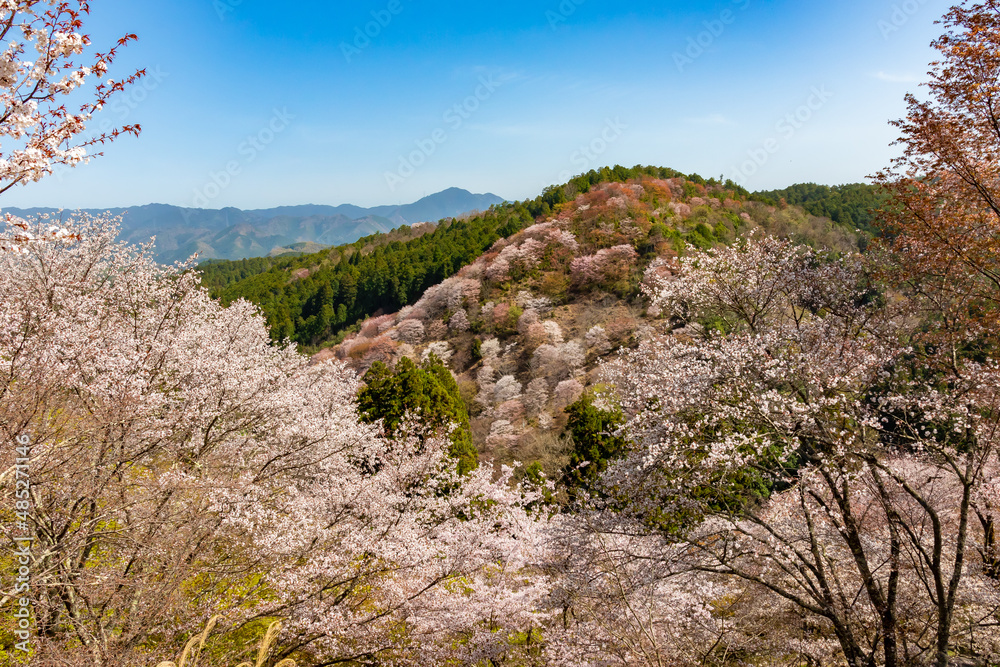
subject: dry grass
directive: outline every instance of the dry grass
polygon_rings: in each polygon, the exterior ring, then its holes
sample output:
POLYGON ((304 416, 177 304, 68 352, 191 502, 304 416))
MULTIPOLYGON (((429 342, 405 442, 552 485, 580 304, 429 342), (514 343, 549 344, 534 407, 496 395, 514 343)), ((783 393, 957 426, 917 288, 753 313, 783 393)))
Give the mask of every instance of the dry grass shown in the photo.
MULTIPOLYGON (((198 660, 208 638, 221 617, 216 616, 211 619, 201 634, 191 638, 185 647, 177 663, 167 661, 159 663, 156 667, 197 667, 198 660)), ((280 621, 275 621, 269 625, 259 646, 257 658, 255 663, 243 662, 236 667, 263 667, 276 643, 281 625, 280 621)), ((284 659, 273 667, 296 667, 296 663, 290 659, 284 659)))

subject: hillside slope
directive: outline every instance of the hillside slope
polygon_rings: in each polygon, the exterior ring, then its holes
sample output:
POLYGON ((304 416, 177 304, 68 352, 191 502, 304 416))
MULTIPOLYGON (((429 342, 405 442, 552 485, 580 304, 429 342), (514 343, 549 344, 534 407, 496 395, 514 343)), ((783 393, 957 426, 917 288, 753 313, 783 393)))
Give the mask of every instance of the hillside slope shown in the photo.
POLYGON ((772 205, 778 205, 782 203, 799 206, 812 215, 826 217, 838 223, 872 235, 877 234, 874 211, 885 202, 885 196, 877 186, 859 183, 836 186, 809 184, 797 184, 781 190, 758 192, 754 194, 754 198, 772 205))
POLYGON ((241 297, 259 305, 267 318, 274 341, 289 339, 309 349, 334 339, 369 315, 395 311, 416 301, 425 290, 451 276, 462 267, 473 261, 499 239, 529 225, 533 219, 525 207, 517 205, 504 205, 467 218, 398 229, 389 234, 380 234, 312 255, 295 258, 250 259, 239 262, 213 262, 202 266, 203 283, 227 304, 241 297))
POLYGON ((733 185, 682 176, 661 177, 674 171, 629 169, 631 177, 618 179, 597 173, 547 192, 531 208, 546 211, 518 232, 499 240, 453 276, 430 288, 411 306, 366 320, 356 334, 316 355, 318 360, 335 358, 346 360, 361 374, 377 361, 391 364, 406 356, 420 361, 432 354, 449 363, 469 408, 473 438, 483 457, 504 461, 539 462, 548 473, 555 473, 566 461, 564 409, 600 381, 594 369, 618 348, 632 345, 658 321, 647 315, 639 283, 655 258, 673 259, 689 245, 704 248, 732 241, 755 230, 840 251, 855 250, 863 239, 854 229, 810 214, 795 206, 768 206, 733 185))

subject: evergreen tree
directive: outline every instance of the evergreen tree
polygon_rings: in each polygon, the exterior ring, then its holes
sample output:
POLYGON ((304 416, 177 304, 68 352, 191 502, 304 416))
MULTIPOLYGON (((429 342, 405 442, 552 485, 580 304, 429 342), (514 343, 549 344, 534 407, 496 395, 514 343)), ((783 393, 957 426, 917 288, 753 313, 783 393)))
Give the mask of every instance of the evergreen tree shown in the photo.
POLYGON ((563 472, 563 483, 572 501, 581 491, 594 492, 593 484, 607 468, 610 461, 623 454, 626 446, 625 438, 614 434, 624 423, 624 417, 620 409, 603 410, 596 406, 592 395, 588 394, 565 409, 569 416, 568 431, 572 438, 572 451, 569 462, 563 472))
POLYGON ((457 461, 459 473, 464 474, 478 466, 478 453, 472 441, 469 417, 458 387, 449 369, 434 356, 421 366, 404 357, 393 369, 381 362, 376 362, 364 377, 366 386, 358 395, 358 407, 363 422, 370 423, 381 420, 387 436, 394 437, 408 415, 419 416, 420 424, 434 435, 450 431, 450 455, 457 461))

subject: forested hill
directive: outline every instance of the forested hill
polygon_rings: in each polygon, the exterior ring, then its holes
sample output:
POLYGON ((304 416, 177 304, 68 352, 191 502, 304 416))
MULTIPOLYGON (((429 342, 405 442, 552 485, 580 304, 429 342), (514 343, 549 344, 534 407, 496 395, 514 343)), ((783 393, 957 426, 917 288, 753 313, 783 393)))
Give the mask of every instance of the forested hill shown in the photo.
MULTIPOLYGON (((755 231, 837 251, 855 250, 864 237, 852 228, 808 213, 798 206, 766 203, 730 182, 725 183, 663 169, 616 169, 592 173, 550 190, 534 201, 509 206, 513 222, 500 233, 504 236, 451 276, 427 289, 411 307, 384 306, 384 315, 375 312, 356 330, 350 329, 342 342, 318 351, 316 360, 341 359, 376 387, 380 404, 393 404, 383 391, 387 386, 415 385, 412 363, 425 360, 429 370, 438 368, 432 357, 447 365, 467 412, 472 449, 464 459, 474 461, 476 451, 487 460, 503 462, 521 461, 554 476, 559 475, 574 454, 565 450, 564 432, 580 424, 565 409, 602 384, 599 368, 622 348, 629 348, 665 323, 647 311, 648 302, 639 285, 658 258, 669 263, 692 246, 703 249, 734 243, 755 231), (388 369, 401 375, 391 382, 388 369)), ((599 416, 577 403, 577 417, 588 423, 599 416)), ((492 237, 490 217, 483 217, 482 246, 492 237)), ((333 297, 333 291, 320 284, 317 300, 333 297)), ((586 448, 587 437, 574 432, 573 442, 586 448)), ((592 452, 580 452, 581 460, 596 461, 592 452)), ((432 235, 415 242, 434 243, 432 235)))
POLYGON ((756 192, 754 197, 773 205, 778 205, 783 201, 788 204, 800 206, 810 214, 829 218, 837 223, 852 227, 873 235, 878 234, 874 224, 875 217, 873 211, 884 203, 884 197, 876 186, 860 183, 835 186, 828 186, 810 183, 793 185, 782 190, 756 192))
POLYGON ((392 312, 417 300, 425 290, 452 275, 481 254, 500 238, 514 233, 531 223, 532 215, 527 206, 503 204, 482 214, 459 220, 451 220, 367 237, 351 244, 314 254, 295 258, 261 258, 230 262, 213 262, 202 265, 204 283, 226 303, 244 297, 260 306, 267 318, 274 340, 289 339, 306 346, 312 346, 335 337, 345 328, 369 315, 383 311, 392 312))
MULTIPOLYGON (((262 307, 275 340, 289 339, 309 348, 338 337, 341 332, 368 316, 383 312, 393 312, 416 301, 428 287, 436 285, 476 259, 494 243, 532 224, 535 219, 551 214, 554 208, 601 182, 622 182, 641 176, 662 178, 683 177, 681 173, 668 168, 644 167, 626 168, 618 166, 587 173, 564 185, 553 187, 534 200, 497 204, 481 214, 408 229, 402 228, 310 255, 288 258, 257 258, 234 261, 212 261, 201 264, 203 283, 227 304, 242 297, 262 307)), ((695 174, 694 181, 707 182, 695 174)))
MULTIPOLYGON (((204 284, 227 303, 242 297, 259 305, 267 318, 275 340, 290 339, 310 349, 341 338, 344 331, 369 316, 395 312, 416 302, 427 289, 438 284, 485 253, 494 243, 566 208, 576 199, 605 184, 671 179, 679 190, 660 192, 641 214, 640 229, 630 243, 646 259, 654 254, 656 245, 666 242, 679 249, 688 243, 704 248, 736 234, 750 215, 744 207, 752 203, 761 207, 803 201, 814 207, 832 206, 852 233, 867 213, 860 208, 875 196, 853 186, 847 186, 848 197, 840 189, 821 186, 797 186, 781 192, 751 194, 731 181, 723 183, 667 168, 618 166, 589 172, 559 186, 551 187, 534 200, 503 203, 471 217, 443 220, 437 224, 380 234, 315 254, 293 258, 261 258, 230 262, 212 262, 201 265, 204 284)), ((622 219, 610 214, 593 223, 621 227, 622 219)), ((816 242, 816 235, 807 235, 806 241, 816 242)))

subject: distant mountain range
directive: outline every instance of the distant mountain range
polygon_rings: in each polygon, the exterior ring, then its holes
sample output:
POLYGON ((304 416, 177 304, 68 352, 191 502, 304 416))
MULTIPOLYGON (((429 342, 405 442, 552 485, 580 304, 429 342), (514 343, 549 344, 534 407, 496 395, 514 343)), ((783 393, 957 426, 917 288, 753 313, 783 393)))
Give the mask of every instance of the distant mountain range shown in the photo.
MULTIPOLYGON (((474 211, 480 211, 505 201, 495 194, 475 194, 459 188, 451 188, 408 205, 365 208, 349 204, 337 206, 313 205, 289 206, 258 210, 223 209, 219 210, 185 208, 160 204, 114 209, 84 209, 86 213, 96 214, 108 212, 122 216, 121 239, 132 243, 148 242, 151 237, 156 236, 154 252, 159 262, 170 263, 198 254, 199 260, 222 259, 234 260, 295 252, 313 252, 324 246, 345 244, 377 232, 386 232, 401 226, 459 216, 474 211)), ((24 218, 43 213, 59 213, 57 209, 35 208, 30 209, 4 208, 3 212, 24 218)))

